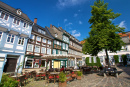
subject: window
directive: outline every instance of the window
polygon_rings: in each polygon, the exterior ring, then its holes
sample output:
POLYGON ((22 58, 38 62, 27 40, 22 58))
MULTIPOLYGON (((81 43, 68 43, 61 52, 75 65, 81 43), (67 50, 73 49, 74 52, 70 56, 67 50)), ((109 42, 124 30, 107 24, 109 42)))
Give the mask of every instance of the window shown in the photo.
POLYGON ((51 49, 49 48, 47 48, 47 54, 51 54, 51 49))
POLYGON ((92 63, 92 60, 90 56, 89 59, 89 63, 92 63))
POLYGON ((33 45, 32 44, 28 44, 27 49, 27 51, 33 51, 33 45))
POLYGON ((41 41, 41 37, 37 36, 37 41, 41 41))
POLYGON ((38 32, 41 33, 41 29, 38 29, 38 32))
POLYGON ((57 45, 59 45, 59 41, 57 41, 57 45))
POLYGON ((26 68, 33 68, 33 65, 32 67, 33 63, 33 60, 29 59, 26 61, 25 69, 26 68))
POLYGON ((40 53, 40 46, 35 46, 35 52, 40 53))
POLYGON ((14 35, 10 34, 8 34, 7 41, 7 42, 12 43, 14 42, 14 35))
POLYGON ((24 43, 24 38, 20 37, 19 38, 18 44, 23 45, 24 43))
POLYGON ((53 49, 53 54, 56 54, 56 49, 53 49))
POLYGON ((65 43, 63 43, 63 49, 65 49, 65 43))
POLYGON ((59 42, 60 47, 61 46, 61 42, 59 42))
POLYGON ((1 17, 3 19, 5 15, 6 14, 2 12, 1 15, 0 19, 1 17))
POLYGON ((0 18, 7 20, 8 20, 9 15, 4 13, 5 12, 2 12, 0 18))
POLYGON ((15 18, 14 17, 14 22, 12 23, 19 25, 20 21, 21 20, 19 20, 15 18))
POLYGON ((68 50, 68 44, 66 44, 66 50, 68 50))
POLYGON ((7 20, 8 20, 9 15, 6 14, 4 19, 7 20))
POLYGON ((54 40, 54 44, 57 44, 57 42, 58 41, 54 40))
POLYGON ((46 32, 42 30, 41 32, 42 34, 46 34, 46 32))
POLYGON ((55 34, 55 37, 59 36, 57 35, 59 34, 55 34))
POLYGON ((52 41, 48 40, 48 44, 51 44, 51 42, 52 41))
POLYGON ((31 35, 30 39, 34 39, 35 37, 35 35, 31 34, 31 35))
POLYGON ((2 37, 2 32, 0 30, 0 42, 2 37))
POLYGON ((46 39, 43 38, 43 43, 46 43, 46 39))
POLYGON ((40 29, 38 29, 38 32, 44 34, 46 34, 46 32, 40 29))
POLYGON ((41 67, 45 67, 45 60, 41 60, 41 67))
POLYGON ((43 47, 42 46, 41 53, 46 53, 46 49, 47 48, 43 47))
POLYGON ((24 23, 23 27, 26 28, 28 28, 28 24, 26 23, 24 23))

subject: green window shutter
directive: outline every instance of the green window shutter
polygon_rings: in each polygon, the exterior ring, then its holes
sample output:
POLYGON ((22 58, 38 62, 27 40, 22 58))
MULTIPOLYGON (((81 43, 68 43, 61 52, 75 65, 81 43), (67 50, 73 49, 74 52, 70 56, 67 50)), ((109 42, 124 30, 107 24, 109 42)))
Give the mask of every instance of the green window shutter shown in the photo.
POLYGON ((56 48, 56 54, 58 54, 58 50, 56 48))

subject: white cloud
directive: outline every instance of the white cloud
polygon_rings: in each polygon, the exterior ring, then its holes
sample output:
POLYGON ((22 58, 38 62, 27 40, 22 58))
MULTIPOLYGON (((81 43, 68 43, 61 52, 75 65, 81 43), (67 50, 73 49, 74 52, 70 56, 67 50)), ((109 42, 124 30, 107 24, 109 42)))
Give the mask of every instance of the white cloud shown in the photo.
POLYGON ((77 17, 78 15, 79 14, 74 14, 74 17, 77 17))
POLYGON ((119 27, 123 27, 126 28, 126 26, 125 21, 121 21, 119 25, 119 27))
POLYGON ((73 23, 69 22, 68 25, 73 25, 73 23))
POLYGON ((78 5, 83 3, 87 1, 88 0, 58 0, 57 6, 60 8, 63 7, 68 7, 78 5))
POLYGON ((71 31, 73 36, 76 37, 80 37, 81 36, 80 32, 77 31, 77 30, 73 30, 71 31))
POLYGON ((79 21, 79 24, 82 24, 82 21, 79 21))
POLYGON ((65 19, 64 18, 64 23, 69 20, 65 19))

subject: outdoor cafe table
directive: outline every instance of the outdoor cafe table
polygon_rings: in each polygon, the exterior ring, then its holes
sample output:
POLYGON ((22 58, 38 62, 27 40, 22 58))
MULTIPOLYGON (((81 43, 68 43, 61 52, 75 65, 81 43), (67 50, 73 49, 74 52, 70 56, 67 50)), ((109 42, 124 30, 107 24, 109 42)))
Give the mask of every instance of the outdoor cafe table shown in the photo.
POLYGON ((51 75, 54 75, 54 83, 55 85, 56 75, 58 75, 60 74, 60 72, 50 72, 51 75))
POLYGON ((45 73, 46 72, 37 72, 40 76, 40 81, 41 79, 41 75, 45 73))
POLYGON ((19 78, 23 76, 24 75, 15 75, 13 76, 10 77, 17 79, 15 78, 19 78))

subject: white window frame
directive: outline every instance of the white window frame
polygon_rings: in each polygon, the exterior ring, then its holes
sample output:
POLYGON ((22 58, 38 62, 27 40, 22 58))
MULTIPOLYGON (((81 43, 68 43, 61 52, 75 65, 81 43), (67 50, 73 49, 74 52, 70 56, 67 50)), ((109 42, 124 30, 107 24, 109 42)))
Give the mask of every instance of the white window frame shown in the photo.
POLYGON ((42 34, 46 34, 46 33, 43 29, 41 32, 42 34))
POLYGON ((41 47, 41 53, 47 54, 46 53, 46 48, 47 47, 41 47), (43 48, 45 49, 45 51, 44 53, 43 48))
POLYGON ((27 51, 29 51, 33 52, 33 46, 35 45, 29 44, 28 43, 27 49, 27 51), (29 45, 31 47, 31 51, 30 49, 29 47, 28 49, 29 45))
POLYGON ((25 38, 21 37, 18 38, 18 45, 24 45, 24 42, 25 42, 25 38), (21 44, 23 39, 23 44, 21 44), (20 44, 19 44, 19 41, 20 41, 20 44), (21 40, 21 41, 20 41, 21 40))
POLYGON ((43 38, 42 41, 43 43, 46 43, 47 42, 45 38, 43 38), (44 41, 45 39, 45 42, 44 41))
MULTIPOLYGON (((33 68, 33 62, 35 61, 32 59, 29 58, 27 60, 32 60, 32 66, 30 68, 33 68)), ((28 68, 28 67, 26 67, 26 63, 25 63, 25 68, 28 68)), ((26 61, 26 62, 28 62, 26 61)))
POLYGON ((14 18, 13 20, 13 24, 20 25, 20 20, 19 20, 16 18, 14 18), (16 19, 16 23, 14 23, 15 19, 16 19), (19 21, 19 22, 18 23, 18 21, 19 21))
POLYGON ((92 63, 92 57, 89 57, 89 63, 92 63))
POLYGON ((9 15, 5 13, 1 11, 0 18, 3 19, 7 21, 8 21, 9 17, 9 15), (3 13, 4 13, 4 14, 3 18, 1 18, 1 14, 3 13), (8 15, 7 20, 4 18, 8 15))
POLYGON ((6 42, 8 43, 12 43, 13 45, 15 38, 15 34, 14 37, 12 37, 13 34, 10 34, 12 36, 9 36, 9 33, 7 36, 6 42), (9 37, 10 37, 10 40, 9 42, 7 42, 8 38, 9 37), (11 42, 11 40, 13 38, 13 42, 11 42))
POLYGON ((55 37, 59 36, 57 35, 59 34, 55 33, 55 37))
POLYGON ((51 44, 51 41, 49 40, 48 39, 48 44, 52 45, 51 44))
POLYGON ((56 49, 53 49, 53 54, 56 54, 56 49))
POLYGON ((35 45, 35 52, 40 53, 40 46, 35 45), (39 47, 37 48, 37 47, 39 47), (39 48, 39 49, 38 49, 39 48), (38 50, 38 51, 37 51, 38 50))
POLYGON ((1 35, 0 40, 0 42, 3 36, 3 32, 1 30, 0 32, 2 32, 2 34, 0 34, 1 35))
POLYGON ((38 29, 38 31, 40 34, 42 30, 40 29, 38 29))
POLYGON ((47 54, 50 54, 51 54, 51 48, 47 48, 47 54), (50 52, 48 53, 48 50, 50 50, 50 52))
POLYGON ((38 35, 36 39, 37 41, 40 41, 41 43, 41 37, 39 37, 38 35), (38 39, 38 37, 40 38, 39 40, 38 39))
POLYGON ((29 24, 25 22, 24 21, 23 26, 24 28, 28 28, 29 26, 29 24))
POLYGON ((57 42, 58 41, 54 40, 54 44, 57 44, 57 42))

